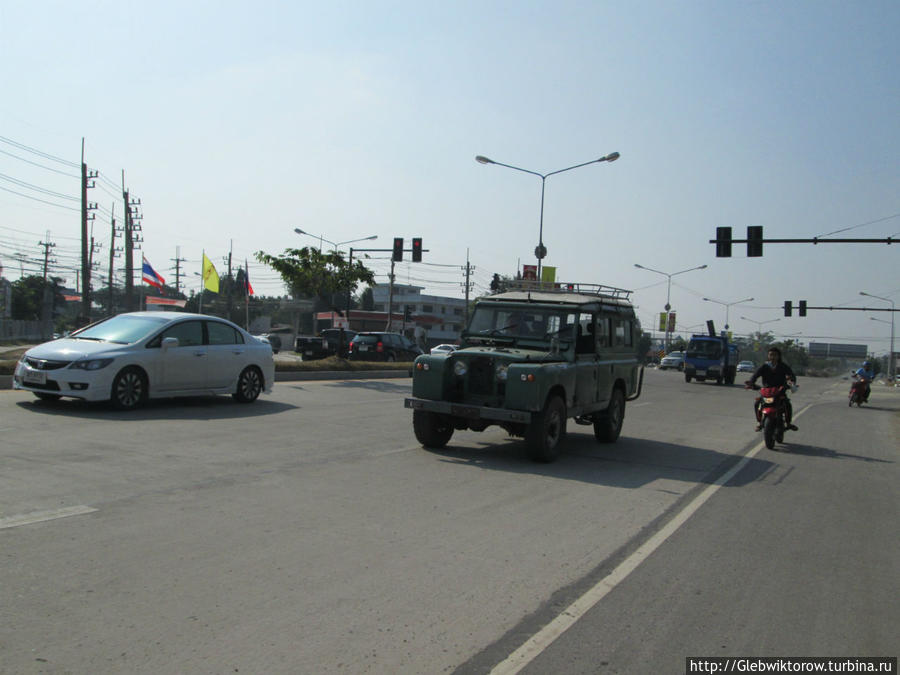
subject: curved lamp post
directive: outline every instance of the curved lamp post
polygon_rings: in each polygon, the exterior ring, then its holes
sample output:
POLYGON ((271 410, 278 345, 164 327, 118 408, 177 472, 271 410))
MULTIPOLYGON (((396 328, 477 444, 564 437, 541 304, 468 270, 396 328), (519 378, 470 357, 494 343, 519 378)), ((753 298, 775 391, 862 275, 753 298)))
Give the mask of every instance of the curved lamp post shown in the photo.
POLYGON ((703 300, 706 301, 711 302, 722 305, 726 307, 726 320, 724 328, 727 331, 729 328, 728 320, 729 322, 729 311, 731 306, 755 300, 752 297, 733 302, 727 303, 713 299, 704 297, 703 300))
POLYGON ((379 237, 376 235, 340 242, 333 242, 326 239, 320 235, 314 235, 299 228, 294 228, 294 232, 300 235, 310 236, 319 239, 320 241, 319 251, 321 252, 322 246, 322 242, 331 244, 334 248, 336 252, 341 245, 363 241, 374 240, 379 237))
POLYGON ((889 302, 892 308, 891 319, 891 333, 890 344, 889 367, 889 375, 893 381, 895 378, 895 369, 894 344, 894 315, 895 305, 894 301, 888 298, 870 294, 862 291, 860 291, 860 295, 889 302))
POLYGON ((761 334, 761 326, 770 323, 776 322, 781 320, 780 318, 776 318, 771 320, 762 321, 758 321, 741 315, 740 319, 747 321, 757 324, 757 332, 761 334))
POLYGON ((539 240, 538 245, 535 250, 535 255, 537 259, 537 270, 538 282, 541 278, 542 259, 546 257, 547 251, 542 238, 545 183, 547 177, 594 163, 607 162, 611 162, 617 160, 620 156, 620 152, 613 152, 600 158, 544 174, 539 173, 534 171, 495 161, 481 155, 475 157, 477 162, 483 164, 491 164, 501 166, 534 175, 540 177, 542 182, 539 234, 539 240))
POLYGON ((657 273, 667 277, 667 298, 665 307, 666 313, 666 324, 664 348, 667 353, 669 349, 670 337, 668 314, 671 308, 670 301, 671 281, 671 277, 691 271, 706 269, 706 264, 672 273, 668 273, 657 270, 638 264, 633 264, 637 268, 657 273))

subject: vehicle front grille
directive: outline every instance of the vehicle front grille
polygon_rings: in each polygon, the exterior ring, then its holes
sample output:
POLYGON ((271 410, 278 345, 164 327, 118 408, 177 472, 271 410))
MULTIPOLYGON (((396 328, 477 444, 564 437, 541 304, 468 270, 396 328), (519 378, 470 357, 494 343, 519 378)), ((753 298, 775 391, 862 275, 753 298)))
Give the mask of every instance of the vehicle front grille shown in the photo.
POLYGON ((54 360, 38 359, 31 357, 25 357, 25 363, 33 369, 42 370, 54 370, 63 368, 69 365, 72 361, 62 361, 54 360))
POLYGON ((468 390, 470 394, 477 395, 490 395, 494 393, 493 385, 494 381, 493 363, 493 359, 481 357, 473 359, 469 362, 468 381, 468 390))

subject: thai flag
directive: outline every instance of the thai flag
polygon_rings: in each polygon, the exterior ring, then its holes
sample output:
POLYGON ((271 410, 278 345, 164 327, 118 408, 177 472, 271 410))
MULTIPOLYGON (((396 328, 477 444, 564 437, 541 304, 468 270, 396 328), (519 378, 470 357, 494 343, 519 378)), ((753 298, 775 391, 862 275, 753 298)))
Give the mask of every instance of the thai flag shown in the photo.
POLYGON ((142 256, 142 278, 143 282, 161 289, 165 283, 165 280, 155 271, 147 260, 146 257, 142 256))

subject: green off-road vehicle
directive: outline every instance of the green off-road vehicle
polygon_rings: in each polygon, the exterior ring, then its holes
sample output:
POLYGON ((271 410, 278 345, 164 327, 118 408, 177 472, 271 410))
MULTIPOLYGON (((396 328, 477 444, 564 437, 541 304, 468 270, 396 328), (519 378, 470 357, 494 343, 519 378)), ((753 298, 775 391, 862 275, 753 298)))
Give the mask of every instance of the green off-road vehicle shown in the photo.
POLYGON ((445 447, 455 430, 481 431, 496 423, 511 435, 524 438, 534 461, 549 462, 557 458, 570 416, 577 424, 592 425, 598 442, 616 442, 622 428, 626 401, 639 397, 644 373, 637 354, 641 330, 628 296, 631 291, 595 284, 562 284, 553 290, 524 288, 481 298, 461 339, 461 348, 447 355, 421 355, 414 360, 413 397, 405 399, 405 407, 413 409, 413 427, 417 439, 427 448, 445 447))

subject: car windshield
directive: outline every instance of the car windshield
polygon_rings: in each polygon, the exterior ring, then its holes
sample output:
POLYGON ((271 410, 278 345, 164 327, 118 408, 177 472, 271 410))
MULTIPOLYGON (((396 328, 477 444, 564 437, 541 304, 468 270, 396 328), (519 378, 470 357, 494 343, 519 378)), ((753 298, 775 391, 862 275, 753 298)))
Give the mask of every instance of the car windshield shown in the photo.
POLYGON ((719 358, 722 352, 722 347, 721 342, 714 340, 692 340, 688 346, 687 355, 691 357, 712 359, 719 358))
POLYGON ((125 315, 118 315, 85 328, 71 335, 72 338, 128 344, 141 340, 167 323, 168 319, 160 317, 125 315))
POLYGON ((498 338, 543 340, 556 335, 564 339, 572 339, 574 335, 573 327, 575 322, 575 314, 552 309, 524 309, 520 307, 499 307, 481 306, 476 307, 466 333, 470 339, 494 339, 498 338))
POLYGON ((679 359, 683 358, 683 356, 682 352, 672 352, 668 354, 666 358, 670 358, 679 359))

